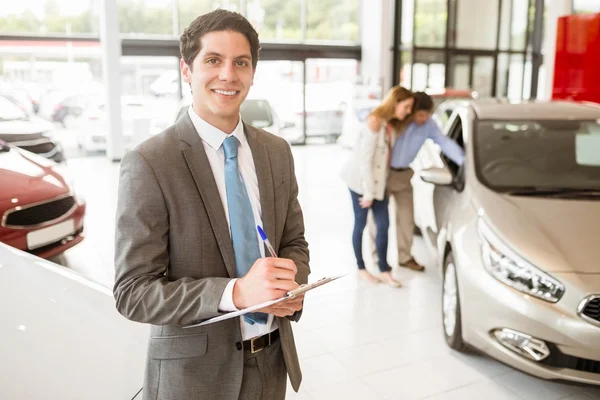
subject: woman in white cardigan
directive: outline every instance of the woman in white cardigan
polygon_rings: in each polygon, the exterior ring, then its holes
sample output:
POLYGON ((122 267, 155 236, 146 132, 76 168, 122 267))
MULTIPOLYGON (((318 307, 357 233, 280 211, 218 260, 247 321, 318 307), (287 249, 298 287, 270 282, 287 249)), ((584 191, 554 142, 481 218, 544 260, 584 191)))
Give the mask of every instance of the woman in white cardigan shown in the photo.
POLYGON ((360 131, 358 140, 348 161, 342 171, 342 178, 350 189, 355 219, 352 239, 354 251, 360 276, 367 281, 374 283, 381 281, 395 287, 400 287, 401 283, 393 278, 387 260, 388 234, 389 225, 388 198, 386 187, 392 132, 401 129, 406 118, 410 115, 414 100, 411 91, 400 86, 395 86, 389 92, 381 104, 371 112, 360 131), (372 275, 366 270, 362 252, 362 237, 367 222, 368 210, 372 210, 377 229, 376 240, 379 267, 381 274, 377 277, 372 275))

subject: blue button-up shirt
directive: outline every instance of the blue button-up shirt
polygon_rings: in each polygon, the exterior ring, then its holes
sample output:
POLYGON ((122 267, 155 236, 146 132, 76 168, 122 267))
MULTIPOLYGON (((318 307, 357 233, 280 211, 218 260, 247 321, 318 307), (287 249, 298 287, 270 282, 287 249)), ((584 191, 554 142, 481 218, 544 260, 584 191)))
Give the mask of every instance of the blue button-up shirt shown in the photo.
POLYGON ((409 125, 405 133, 399 136, 394 145, 391 158, 391 168, 408 168, 409 164, 413 161, 426 140, 431 139, 440 146, 443 153, 458 165, 462 165, 464 158, 464 151, 456 142, 448 137, 443 135, 435 121, 430 117, 424 124, 418 125, 414 122, 409 125))

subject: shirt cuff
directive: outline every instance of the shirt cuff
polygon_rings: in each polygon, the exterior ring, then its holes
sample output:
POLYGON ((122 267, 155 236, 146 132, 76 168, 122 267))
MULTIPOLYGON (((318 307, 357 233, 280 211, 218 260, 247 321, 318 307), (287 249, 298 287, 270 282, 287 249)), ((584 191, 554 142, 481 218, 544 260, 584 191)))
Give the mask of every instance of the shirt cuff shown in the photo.
POLYGON ((233 289, 235 284, 238 279, 230 280, 225 289, 222 296, 218 306, 218 312, 229 312, 238 311, 234 304, 233 299, 233 289))

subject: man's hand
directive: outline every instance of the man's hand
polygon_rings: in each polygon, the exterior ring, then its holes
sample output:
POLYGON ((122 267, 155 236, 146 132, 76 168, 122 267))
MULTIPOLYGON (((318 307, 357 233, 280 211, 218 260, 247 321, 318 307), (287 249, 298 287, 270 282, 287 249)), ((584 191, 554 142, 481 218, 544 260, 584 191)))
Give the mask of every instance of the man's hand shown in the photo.
POLYGON ((304 294, 287 301, 282 302, 258 311, 263 313, 271 314, 277 317, 285 317, 293 315, 297 311, 301 310, 303 308, 304 294))
POLYGON ((299 286, 295 281, 295 277, 298 269, 292 260, 280 258, 262 258, 257 260, 253 266, 243 278, 237 280, 233 289, 233 301, 236 308, 242 309, 268 301, 280 298, 290 291, 295 289, 299 286))

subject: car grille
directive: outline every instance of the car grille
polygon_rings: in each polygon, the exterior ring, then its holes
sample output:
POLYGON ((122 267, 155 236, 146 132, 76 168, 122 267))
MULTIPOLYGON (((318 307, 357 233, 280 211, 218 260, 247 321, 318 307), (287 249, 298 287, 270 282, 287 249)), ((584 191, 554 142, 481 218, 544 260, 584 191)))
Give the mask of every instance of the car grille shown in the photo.
POLYGON ((25 228, 32 227, 48 223, 62 217, 71 211, 77 202, 73 196, 69 196, 30 206, 25 206, 20 210, 10 211, 5 214, 3 226, 17 228, 25 228))
POLYGON ((600 297, 592 297, 587 303, 583 309, 582 308, 581 314, 591 319, 600 323, 600 297))
POLYGON ((591 360, 573 356, 567 355, 561 352, 556 345, 546 342, 551 352, 547 358, 541 361, 541 363, 551 367, 571 369, 574 370, 591 373, 600 374, 600 361, 591 360))

